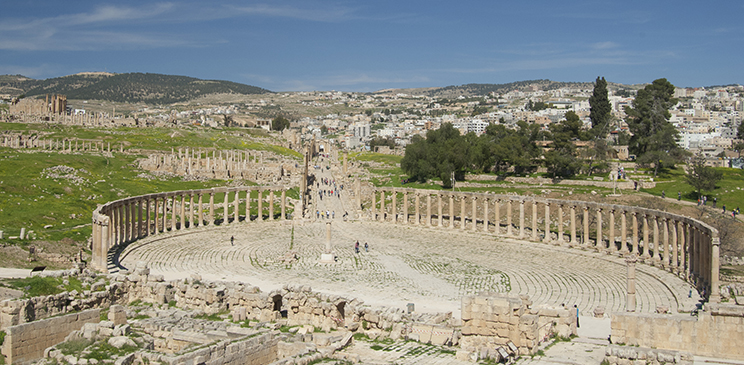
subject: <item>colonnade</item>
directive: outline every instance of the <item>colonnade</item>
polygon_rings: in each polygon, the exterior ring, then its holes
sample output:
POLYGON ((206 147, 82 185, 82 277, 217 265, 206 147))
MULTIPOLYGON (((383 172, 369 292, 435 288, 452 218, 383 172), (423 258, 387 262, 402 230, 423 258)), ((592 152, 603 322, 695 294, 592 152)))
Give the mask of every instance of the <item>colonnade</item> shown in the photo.
POLYGON ((662 268, 678 275, 691 283, 706 294, 711 302, 719 302, 719 237, 716 229, 700 221, 687 217, 655 210, 627 206, 524 196, 453 192, 412 189, 379 188, 373 190, 370 207, 371 219, 385 222, 449 229, 469 230, 500 236, 594 250, 608 254, 627 255, 636 254, 641 262, 662 268))
POLYGON ((287 220, 286 187, 270 186, 255 187, 218 188, 180 191, 152 194, 127 198, 108 203, 99 207, 93 212, 92 253, 92 267, 107 272, 109 251, 114 247, 132 242, 147 236, 179 231, 191 228, 216 225, 232 224, 243 221, 287 220))

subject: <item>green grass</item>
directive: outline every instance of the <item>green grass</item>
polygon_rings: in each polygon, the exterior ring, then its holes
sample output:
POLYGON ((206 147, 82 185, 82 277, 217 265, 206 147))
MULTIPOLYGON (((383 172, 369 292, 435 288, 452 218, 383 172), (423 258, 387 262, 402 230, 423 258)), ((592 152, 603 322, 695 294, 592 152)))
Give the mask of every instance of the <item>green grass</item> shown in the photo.
POLYGON ((25 297, 47 296, 48 295, 58 294, 64 291, 68 291, 77 290, 79 293, 83 291, 82 283, 77 278, 71 277, 67 279, 70 284, 63 284, 63 278, 34 276, 21 279, 12 279, 5 281, 9 286, 23 291, 25 297))
POLYGON ((61 343, 57 345, 56 344, 56 348, 61 351, 65 355, 77 355, 81 353, 85 349, 93 343, 86 339, 76 339, 78 340, 73 340, 61 343))
POLYGON ((110 359, 115 355, 120 356, 128 354, 137 351, 139 348, 136 346, 125 345, 119 349, 109 344, 105 341, 101 341, 89 347, 90 352, 83 357, 87 359, 95 359, 100 361, 110 359))
MULTIPOLYGON (((721 208, 724 203, 728 210, 738 207, 744 207, 744 187, 744 170, 740 169, 724 168, 716 168, 716 170, 723 173, 723 179, 718 183, 713 191, 702 192, 702 195, 708 196, 708 205, 712 207, 712 202, 715 196, 718 200, 717 207, 721 208)), ((685 182, 684 178, 685 174, 681 166, 677 168, 664 171, 664 173, 659 175, 661 181, 657 181, 656 188, 640 190, 660 197, 663 190, 667 199, 677 199, 677 192, 682 193, 682 199, 687 201, 696 202, 698 196, 692 187, 685 182)))
POLYGON ((194 316, 195 319, 202 319, 212 321, 223 321, 222 315, 223 316, 229 313, 226 311, 221 311, 221 312, 210 314, 202 314, 194 316))

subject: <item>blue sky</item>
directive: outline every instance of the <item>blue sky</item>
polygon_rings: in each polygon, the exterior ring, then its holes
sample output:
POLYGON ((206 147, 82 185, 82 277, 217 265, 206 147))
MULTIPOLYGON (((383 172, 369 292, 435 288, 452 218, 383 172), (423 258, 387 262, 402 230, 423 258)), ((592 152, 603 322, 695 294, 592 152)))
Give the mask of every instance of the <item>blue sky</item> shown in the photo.
POLYGON ((240 82, 277 91, 304 91, 317 90, 372 91, 389 88, 446 86, 473 83, 500 83, 536 79, 589 82, 602 75, 609 81, 628 84, 645 83, 663 77, 680 87, 744 83, 744 1, 666 1, 657 0, 632 1, 434 1, 378 0, 356 1, 144 1, 69 1, 25 0, 3 2, 0 6, 0 74, 20 74, 34 78, 48 78, 89 71, 161 73, 240 82))

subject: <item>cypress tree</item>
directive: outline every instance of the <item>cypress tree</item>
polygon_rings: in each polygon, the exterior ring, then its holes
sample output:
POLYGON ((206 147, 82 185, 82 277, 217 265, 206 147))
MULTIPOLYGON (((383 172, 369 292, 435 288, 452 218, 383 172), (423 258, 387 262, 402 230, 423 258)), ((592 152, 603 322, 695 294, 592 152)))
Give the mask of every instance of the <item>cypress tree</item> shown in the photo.
POLYGON ((592 124, 592 130, 597 138, 604 138, 609 132, 609 124, 612 117, 612 108, 608 96, 607 83, 604 77, 597 77, 592 95, 589 99, 590 109, 590 117, 592 124))

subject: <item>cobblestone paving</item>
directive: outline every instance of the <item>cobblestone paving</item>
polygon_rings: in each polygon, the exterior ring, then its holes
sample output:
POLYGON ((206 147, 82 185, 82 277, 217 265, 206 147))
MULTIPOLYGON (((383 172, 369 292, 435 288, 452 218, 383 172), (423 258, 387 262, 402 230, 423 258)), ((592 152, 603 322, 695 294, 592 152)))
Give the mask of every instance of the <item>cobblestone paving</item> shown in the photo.
MULTIPOLYGON (((238 224, 230 226, 198 229, 176 237, 154 236, 138 242, 124 253, 122 263, 127 268, 139 261, 147 261, 154 272, 163 273, 168 277, 187 276, 195 272, 207 277, 237 279, 251 283, 308 284, 317 289, 344 293, 352 297, 360 297, 369 303, 371 298, 388 301, 440 300, 454 305, 457 311, 461 296, 483 292, 508 292, 528 295, 535 304, 570 305, 577 304, 582 312, 586 313, 603 304, 608 312, 625 310, 626 267, 622 258, 592 252, 500 238, 465 231, 403 226, 373 222, 344 222, 337 218, 332 224, 333 250, 339 260, 334 264, 321 264, 318 259, 324 250, 326 224, 322 222, 301 224, 274 222, 238 224), (370 252, 354 253, 354 243, 358 240, 362 246, 369 242, 370 252), (298 256, 293 262, 283 260, 292 255, 298 256), (235 236, 235 246, 230 245, 230 236, 235 236)), ((692 306, 696 298, 688 299, 689 285, 673 275, 647 265, 637 265, 637 312, 652 312, 660 305, 668 306, 673 311, 692 306)))

